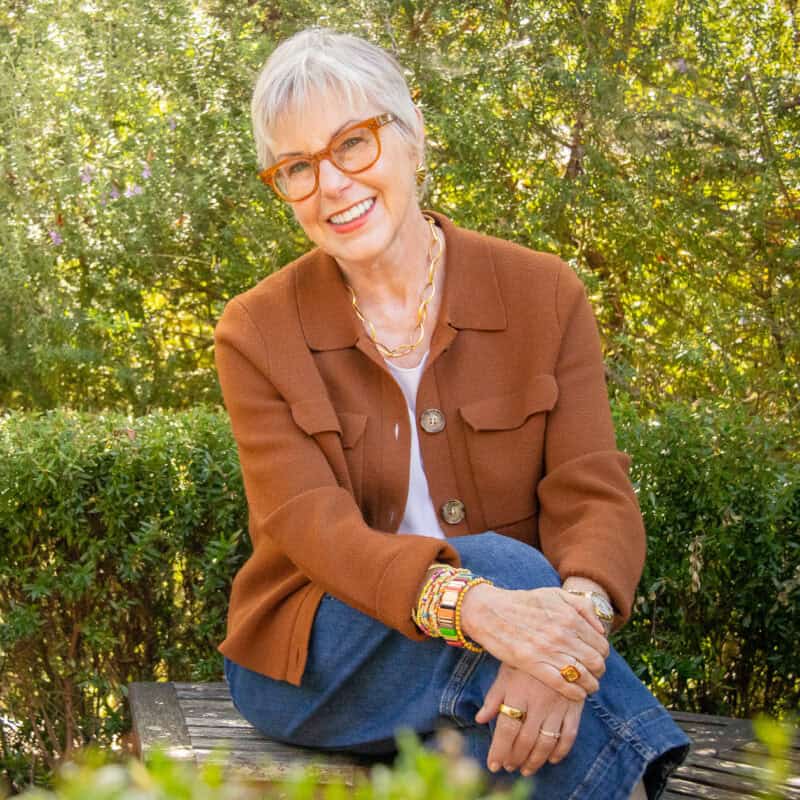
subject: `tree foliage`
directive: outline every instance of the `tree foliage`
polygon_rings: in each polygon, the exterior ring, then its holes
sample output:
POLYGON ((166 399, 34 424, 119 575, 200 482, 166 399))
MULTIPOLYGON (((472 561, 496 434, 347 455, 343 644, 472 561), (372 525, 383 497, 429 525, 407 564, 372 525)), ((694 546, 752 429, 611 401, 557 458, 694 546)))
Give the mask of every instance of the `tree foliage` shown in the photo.
POLYGON ((800 83, 796 70, 800 45, 797 3, 701 0, 484 0, 468 4, 422 0, 280 0, 272 3, 171 0, 144 8, 102 0, 34 0, 6 3, 0 11, 0 203, 0 404, 15 408, 119 408, 136 412, 219 399, 211 356, 212 328, 226 300, 310 246, 288 212, 257 181, 248 102, 256 72, 279 40, 313 23, 361 33, 398 55, 426 117, 431 178, 427 203, 465 225, 563 255, 587 281, 602 326, 612 386, 648 404, 666 395, 691 399, 711 395, 749 404, 753 411, 782 415, 797 412, 800 195, 800 83))

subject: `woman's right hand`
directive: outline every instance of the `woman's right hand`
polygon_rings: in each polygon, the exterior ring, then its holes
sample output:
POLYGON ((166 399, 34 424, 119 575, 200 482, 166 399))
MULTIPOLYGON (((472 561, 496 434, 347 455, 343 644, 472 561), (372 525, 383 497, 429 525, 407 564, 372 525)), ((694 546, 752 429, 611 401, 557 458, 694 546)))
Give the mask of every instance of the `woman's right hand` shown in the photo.
POLYGON ((461 610, 461 628, 466 635, 482 646, 500 661, 531 675, 569 700, 580 701, 599 688, 598 679, 605 673, 605 660, 609 653, 609 645, 603 633, 602 625, 583 599, 556 587, 547 587, 530 590, 509 590, 486 584, 480 584, 467 591, 461 610), (559 671, 567 665, 574 665, 580 673, 578 680, 570 683, 559 671))

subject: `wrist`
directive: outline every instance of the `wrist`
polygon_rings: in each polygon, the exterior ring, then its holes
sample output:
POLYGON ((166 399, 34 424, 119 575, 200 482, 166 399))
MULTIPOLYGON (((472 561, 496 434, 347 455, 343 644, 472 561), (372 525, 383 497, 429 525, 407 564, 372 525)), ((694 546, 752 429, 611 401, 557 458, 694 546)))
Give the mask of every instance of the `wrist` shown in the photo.
POLYGON ((602 625, 606 638, 610 635, 613 625, 616 611, 607 593, 594 581, 577 577, 570 577, 562 584, 562 589, 571 594, 585 597, 591 601, 594 613, 602 625))
POLYGON ((603 586, 591 579, 580 576, 570 576, 563 581, 562 588, 566 591, 576 591, 594 593, 602 595, 608 602, 612 602, 610 596, 603 586))
POLYGON ((470 588, 464 598, 461 609, 461 626, 463 631, 469 638, 477 640, 481 639, 481 623, 486 617, 486 612, 491 594, 497 590, 492 584, 480 584, 470 588))

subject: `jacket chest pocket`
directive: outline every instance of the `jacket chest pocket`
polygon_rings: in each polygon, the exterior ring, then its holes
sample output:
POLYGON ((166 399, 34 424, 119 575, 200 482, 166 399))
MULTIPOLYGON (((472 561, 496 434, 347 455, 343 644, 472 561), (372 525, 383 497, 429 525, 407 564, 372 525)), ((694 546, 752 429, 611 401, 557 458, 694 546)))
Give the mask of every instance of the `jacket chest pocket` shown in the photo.
POLYGON ((290 406, 292 416, 296 424, 307 434, 314 437, 327 457, 341 486, 347 486, 348 479, 353 494, 358 504, 361 505, 364 466, 365 434, 367 418, 365 414, 350 412, 336 412, 329 403, 318 401, 297 401, 290 406), (342 450, 338 451, 337 434, 342 450), (342 467, 346 467, 347 475, 344 475, 342 467), (344 452, 344 465, 340 456, 344 452))
POLYGON ((358 505, 362 506, 363 479, 365 451, 365 432, 367 420, 367 415, 352 412, 338 412, 342 433, 342 445, 346 462, 355 499, 358 505))
POLYGON ((547 412, 554 408, 558 395, 557 383, 552 375, 542 374, 533 377, 525 388, 520 391, 477 401, 460 407, 459 412, 465 423, 465 433, 471 467, 487 526, 493 529, 528 518, 537 511, 536 486, 542 473, 547 412))

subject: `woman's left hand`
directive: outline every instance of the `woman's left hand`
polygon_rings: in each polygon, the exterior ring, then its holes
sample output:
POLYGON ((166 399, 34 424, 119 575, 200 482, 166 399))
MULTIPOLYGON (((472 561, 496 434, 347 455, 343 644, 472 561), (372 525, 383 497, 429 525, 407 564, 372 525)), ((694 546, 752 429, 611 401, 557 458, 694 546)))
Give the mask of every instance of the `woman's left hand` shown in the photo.
POLYGON ((526 673, 501 663, 496 679, 486 696, 482 707, 474 719, 484 725, 497 715, 497 722, 486 765, 493 771, 492 765, 511 771, 518 769, 526 776, 535 773, 546 761, 555 764, 568 754, 576 738, 584 701, 571 701, 526 673), (499 712, 500 703, 525 711, 526 719, 521 722, 499 712))

